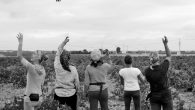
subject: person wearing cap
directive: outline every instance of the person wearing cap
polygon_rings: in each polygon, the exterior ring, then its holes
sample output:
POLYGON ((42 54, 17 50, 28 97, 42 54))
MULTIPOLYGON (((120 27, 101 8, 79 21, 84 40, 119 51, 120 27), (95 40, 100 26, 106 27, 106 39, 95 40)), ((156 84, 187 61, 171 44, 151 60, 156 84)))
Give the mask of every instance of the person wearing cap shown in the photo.
POLYGON ((173 104, 172 100, 171 91, 169 88, 168 76, 167 74, 171 61, 171 53, 168 47, 168 40, 166 36, 162 39, 165 49, 166 53, 166 57, 164 61, 161 63, 160 64, 159 57, 159 56, 157 52, 155 52, 151 53, 149 57, 150 59, 150 65, 147 69, 146 67, 145 74, 146 80, 148 81, 150 85, 150 89, 151 93, 148 96, 149 100, 150 98, 151 109, 154 110, 161 110, 161 108, 164 110, 173 110, 173 104))
POLYGON ((20 61, 27 70, 27 82, 25 91, 24 96, 24 110, 33 110, 39 106, 40 106, 43 100, 42 93, 42 88, 41 88, 44 82, 46 74, 45 71, 44 67, 41 65, 44 60, 45 62, 48 58, 40 51, 35 51, 32 56, 31 59, 33 63, 31 63, 24 58, 22 54, 23 37, 22 33, 19 33, 17 36, 19 44, 18 48, 18 52, 17 55, 20 61))
POLYGON ((133 99, 134 105, 135 110, 140 110, 141 108, 140 92, 139 79, 144 85, 145 79, 141 72, 138 68, 133 67, 132 64, 133 61, 131 56, 130 55, 126 55, 124 59, 124 61, 126 65, 127 66, 119 71, 119 75, 121 76, 123 80, 122 84, 124 84, 124 98, 125 106, 125 110, 130 110, 131 99, 133 99))
MULTIPOLYGON (((91 64, 90 64, 86 67, 85 74, 85 87, 84 91, 87 95, 89 97, 90 109, 91 110, 98 110, 98 101, 99 101, 101 108, 101 110, 108 110, 108 85, 106 83, 106 78, 108 71, 110 71, 113 67, 110 59, 110 64, 106 63, 103 62, 102 57, 103 57, 100 51, 99 50, 95 50, 90 53, 91 60, 91 64)), ((107 56, 109 57, 108 53, 107 56)))
POLYGON ((69 106, 72 110, 76 110, 77 108, 77 94, 79 87, 79 78, 78 73, 76 67, 70 64, 69 62, 70 58, 70 54, 68 51, 64 50, 63 49, 65 45, 69 42, 69 37, 67 36, 65 40, 59 45, 55 58, 54 65, 56 76, 55 88, 54 92, 54 100, 56 100, 59 102, 59 106, 58 109, 60 109, 62 104, 63 105, 65 104, 69 106))

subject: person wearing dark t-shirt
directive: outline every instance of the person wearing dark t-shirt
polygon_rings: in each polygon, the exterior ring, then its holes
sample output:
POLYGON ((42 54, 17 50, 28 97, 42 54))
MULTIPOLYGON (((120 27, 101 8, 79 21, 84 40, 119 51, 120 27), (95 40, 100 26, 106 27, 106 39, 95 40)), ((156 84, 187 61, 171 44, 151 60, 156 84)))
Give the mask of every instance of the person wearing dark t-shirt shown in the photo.
POLYGON ((172 99, 171 92, 169 88, 169 83, 167 74, 170 64, 171 58, 171 54, 167 44, 168 42, 168 40, 166 36, 162 39, 162 40, 165 47, 166 55, 166 59, 161 63, 160 64, 159 57, 158 53, 152 52, 154 53, 151 53, 149 57, 150 57, 150 65, 147 69, 146 67, 145 74, 146 79, 150 84, 150 88, 151 92, 149 95, 149 96, 151 107, 152 110, 161 110, 162 107, 163 109, 164 110, 173 110, 173 104, 172 99))

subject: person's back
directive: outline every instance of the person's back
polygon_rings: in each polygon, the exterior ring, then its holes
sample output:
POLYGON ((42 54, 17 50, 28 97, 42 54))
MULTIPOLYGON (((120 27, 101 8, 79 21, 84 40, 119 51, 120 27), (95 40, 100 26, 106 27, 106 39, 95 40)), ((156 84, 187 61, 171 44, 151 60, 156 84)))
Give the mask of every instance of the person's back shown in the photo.
POLYGON ((167 37, 166 39, 166 35, 164 39, 163 38, 164 47, 165 45, 166 55, 167 55, 165 60, 161 63, 160 64, 159 57, 158 53, 153 52, 153 53, 150 54, 150 65, 145 71, 145 76, 147 80, 150 84, 150 88, 151 92, 148 96, 149 100, 150 98, 151 109, 154 110, 161 110, 162 107, 163 109, 164 110, 173 110, 173 104, 172 100, 171 91, 169 88, 169 84, 168 77, 167 73, 170 65, 171 57, 171 53, 169 49, 167 44, 168 42, 167 37))
MULTIPOLYGON (((101 82, 105 83, 103 86, 103 90, 108 87, 106 83, 106 79, 107 81, 106 76, 108 71, 110 67, 110 65, 106 63, 104 63, 100 66, 94 67, 90 65, 89 64, 86 68, 86 72, 89 76, 90 77, 89 80, 90 78, 90 83, 94 83, 101 82)), ((89 91, 98 91, 100 88, 97 86, 89 86, 89 91)))
POLYGON ((63 69, 60 73, 59 70, 54 69, 59 72, 56 72, 56 76, 55 87, 58 89, 55 89, 56 94, 59 96, 64 97, 68 97, 76 93, 75 80, 78 74, 76 68, 74 66, 70 66, 70 68, 71 72, 69 72, 64 70, 63 69))
POLYGON ((54 100, 57 100, 59 103, 58 109, 62 107, 61 106, 65 104, 71 107, 72 110, 76 110, 77 108, 77 101, 78 101, 77 97, 77 93, 79 86, 79 78, 78 73, 76 67, 73 66, 69 64, 70 57, 70 53, 68 51, 64 50, 63 49, 67 42, 69 42, 69 37, 67 36, 65 40, 59 45, 55 58, 54 65, 56 76, 55 87, 54 100))
POLYGON ((125 68, 121 69, 119 73, 120 73, 120 74, 124 79, 124 90, 129 91, 141 90, 140 89, 138 79, 138 74, 139 76, 141 72, 138 68, 130 67, 129 68, 125 68))
POLYGON ((101 58, 102 58, 101 52, 98 50, 96 50, 91 53, 91 64, 86 67, 85 74, 85 93, 88 94, 89 98, 90 108, 90 110, 98 110, 98 102, 100 102, 101 110, 108 110, 108 87, 106 83, 106 76, 108 72, 111 68, 111 65, 103 62, 101 58))
POLYGON ((30 93, 39 93, 37 94, 42 95, 42 91, 41 87, 44 82, 46 74, 45 71, 46 70, 42 67, 37 65, 33 65, 23 59, 22 61, 28 69, 27 70, 27 82, 25 94, 28 95, 30 95, 30 93), (38 74, 37 71, 38 70, 39 70, 43 73, 42 74, 38 74))
POLYGON ((140 88, 139 83, 138 79, 139 80, 143 83, 144 83, 144 78, 140 70, 137 68, 132 67, 132 57, 128 55, 126 57, 125 55, 124 61, 126 65, 126 68, 124 68, 119 71, 119 76, 120 74, 121 78, 124 82, 124 98, 125 106, 125 110, 130 110, 131 99, 133 99, 134 103, 135 110, 139 110, 141 109, 140 104, 141 103, 140 100, 140 88))
POLYGON ((45 71, 44 67, 41 65, 43 61, 47 60, 46 56, 40 51, 36 51, 36 52, 32 54, 31 59, 32 63, 31 63, 24 58, 22 54, 22 52, 23 36, 20 32, 17 37, 19 42, 18 51, 17 55, 19 59, 23 66, 25 66, 25 67, 27 71, 27 82, 25 91, 24 96, 24 110, 35 110, 33 109, 41 105, 43 97, 42 96, 42 88, 41 88, 44 82, 46 74, 45 71))
POLYGON ((165 59, 160 65, 151 66, 146 69, 145 72, 146 79, 147 79, 151 86, 150 87, 152 92, 158 92, 162 90, 167 89, 169 88, 168 77, 167 78, 167 73, 169 66, 170 65, 168 60, 165 59))

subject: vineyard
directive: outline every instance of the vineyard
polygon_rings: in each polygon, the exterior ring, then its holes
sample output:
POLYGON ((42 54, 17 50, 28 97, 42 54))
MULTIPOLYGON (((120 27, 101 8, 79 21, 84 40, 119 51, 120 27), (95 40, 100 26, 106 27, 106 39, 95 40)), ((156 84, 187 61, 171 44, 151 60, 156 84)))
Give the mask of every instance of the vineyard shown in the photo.
MULTIPOLYGON (((195 56, 174 56, 172 59, 171 66, 168 73, 170 83, 174 100, 174 106, 175 110, 195 110, 195 93, 193 89, 195 84, 195 56)), ((0 109, 5 110, 23 110, 23 98, 24 88, 26 84, 26 71, 17 58, 12 57, 12 58, 6 57, 8 58, 0 58, 0 109)), ((124 67, 123 56, 112 56, 111 59, 116 66, 115 69, 109 72, 107 77, 109 86, 109 106, 110 110, 124 110, 123 95, 123 88, 120 83, 120 79, 118 73, 119 70, 124 67)), ((55 74, 53 65, 54 59, 54 55, 50 54, 48 61, 44 65, 46 72, 46 79, 43 87, 44 97, 44 101, 41 106, 38 110, 56 110, 57 106, 57 102, 53 101, 53 91, 54 86, 55 74)), ((79 110, 88 110, 89 108, 88 99, 84 95, 83 90, 84 72, 86 67, 90 62, 90 57, 87 55, 75 55, 77 54, 71 56, 71 63, 76 66, 79 74, 79 78, 81 83, 81 87, 78 93, 80 101, 79 104, 79 110)), ((139 68, 144 74, 144 70, 149 64, 148 57, 141 56, 139 57, 133 57, 133 66, 139 68)), ((149 91, 149 86, 147 83, 145 86, 141 85, 141 96, 142 100, 141 101, 143 110, 147 108, 148 103, 145 103, 145 98, 149 91)), ((106 62, 109 60, 105 58, 104 61, 106 62)), ((69 107, 64 106, 65 109, 69 107)))

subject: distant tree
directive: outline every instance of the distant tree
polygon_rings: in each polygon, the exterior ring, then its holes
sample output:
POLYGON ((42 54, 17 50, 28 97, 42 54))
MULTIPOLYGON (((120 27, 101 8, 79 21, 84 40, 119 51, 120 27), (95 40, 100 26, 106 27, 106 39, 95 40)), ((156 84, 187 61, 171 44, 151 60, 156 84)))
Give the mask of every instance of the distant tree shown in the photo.
POLYGON ((117 54, 120 54, 121 53, 121 49, 122 48, 118 47, 116 49, 117 54))
POLYGON ((53 51, 50 53, 54 54, 57 52, 53 51))
POLYGON ((85 48, 83 51, 83 54, 88 54, 89 53, 85 48))

